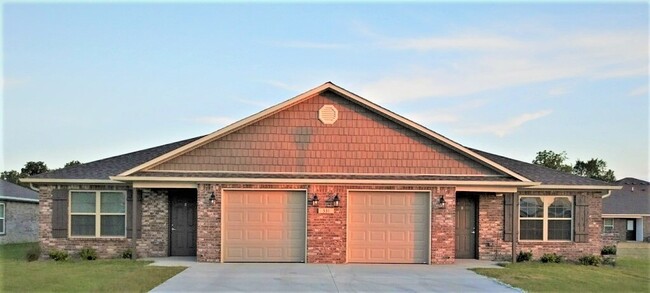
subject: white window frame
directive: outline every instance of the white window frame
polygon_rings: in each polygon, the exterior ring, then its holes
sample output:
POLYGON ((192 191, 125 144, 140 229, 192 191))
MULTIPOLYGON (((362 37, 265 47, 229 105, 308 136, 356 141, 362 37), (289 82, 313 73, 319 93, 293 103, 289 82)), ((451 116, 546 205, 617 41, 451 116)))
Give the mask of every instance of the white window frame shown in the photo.
POLYGON ((128 208, 126 191, 116 190, 71 190, 68 195, 68 237, 71 238, 127 238, 127 222, 128 208), (72 213, 72 194, 76 192, 90 193, 95 192, 95 213, 72 213), (122 193, 124 196, 124 204, 125 208, 124 213, 101 213, 101 194, 105 192, 116 193, 122 193), (125 220, 124 223, 124 235, 101 236, 101 216, 109 216, 111 215, 123 215, 125 220), (87 235, 72 235, 72 215, 91 215, 95 216, 95 236, 87 235))
POLYGON ((610 218, 604 218, 603 221, 603 233, 613 233, 614 231, 614 219, 610 218), (608 226, 607 221, 610 221, 611 225, 610 223, 608 226), (609 230, 606 229, 610 228, 609 229, 609 230))
POLYGON ((2 211, 2 217, 0 217, 1 220, 2 218, 2 230, 0 231, 0 235, 6 235, 6 207, 4 202, 1 202, 0 204, 0 208, 2 211))
POLYGON ((518 200, 518 206, 521 202, 521 199, 526 198, 541 198, 543 205, 543 217, 529 217, 523 218, 518 216, 519 221, 518 226, 518 235, 519 241, 526 242, 572 242, 574 239, 574 233, 575 229, 574 225, 575 211, 575 201, 573 196, 552 196, 534 195, 529 196, 520 196, 518 200), (570 231, 571 238, 567 240, 558 240, 560 239, 552 240, 548 239, 549 220, 565 220, 570 221, 571 233, 570 231), (552 218, 548 216, 548 210, 550 206, 556 198, 564 198, 568 199, 571 204, 571 218, 552 218), (521 239, 521 222, 526 220, 542 220, 542 235, 543 235, 542 239, 521 239))

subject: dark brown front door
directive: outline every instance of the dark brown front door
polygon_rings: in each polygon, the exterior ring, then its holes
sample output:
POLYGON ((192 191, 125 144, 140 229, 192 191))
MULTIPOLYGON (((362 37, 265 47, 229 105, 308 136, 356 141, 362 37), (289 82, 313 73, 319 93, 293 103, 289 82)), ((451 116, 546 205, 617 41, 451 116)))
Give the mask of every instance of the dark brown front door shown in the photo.
POLYGON ((626 222, 626 240, 629 241, 636 241, 636 223, 635 219, 627 219, 626 222))
POLYGON ((197 213, 196 190, 188 189, 178 189, 169 192, 170 200, 170 256, 192 256, 196 255, 196 225, 197 221, 196 217, 197 213))
POLYGON ((474 197, 459 195, 456 202, 456 228, 455 232, 456 246, 456 258, 472 259, 476 258, 476 206, 474 197))

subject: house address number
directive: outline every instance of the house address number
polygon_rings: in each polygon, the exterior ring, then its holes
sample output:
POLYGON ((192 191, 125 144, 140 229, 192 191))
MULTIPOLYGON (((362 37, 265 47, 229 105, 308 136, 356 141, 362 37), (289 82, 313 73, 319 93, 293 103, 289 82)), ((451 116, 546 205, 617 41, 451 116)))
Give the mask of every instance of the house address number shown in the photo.
POLYGON ((332 214, 334 213, 334 208, 318 208, 318 213, 321 214, 321 213, 332 214))

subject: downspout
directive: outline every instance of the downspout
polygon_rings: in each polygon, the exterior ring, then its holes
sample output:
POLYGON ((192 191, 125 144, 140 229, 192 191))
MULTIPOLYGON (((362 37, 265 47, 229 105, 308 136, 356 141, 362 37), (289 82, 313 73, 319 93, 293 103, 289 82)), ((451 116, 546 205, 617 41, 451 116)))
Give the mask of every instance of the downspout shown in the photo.
POLYGON ((34 187, 33 183, 29 183, 29 185, 30 189, 31 189, 37 192, 40 192, 40 189, 39 189, 35 187, 34 187))

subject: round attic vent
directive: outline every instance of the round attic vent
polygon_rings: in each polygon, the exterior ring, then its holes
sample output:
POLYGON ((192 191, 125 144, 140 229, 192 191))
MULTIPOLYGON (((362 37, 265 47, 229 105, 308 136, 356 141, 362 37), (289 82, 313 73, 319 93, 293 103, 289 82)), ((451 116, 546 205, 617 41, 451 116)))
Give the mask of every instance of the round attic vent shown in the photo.
POLYGON ((325 105, 319 109, 319 119, 322 123, 327 124, 332 124, 336 122, 338 118, 338 110, 332 105, 325 105))

